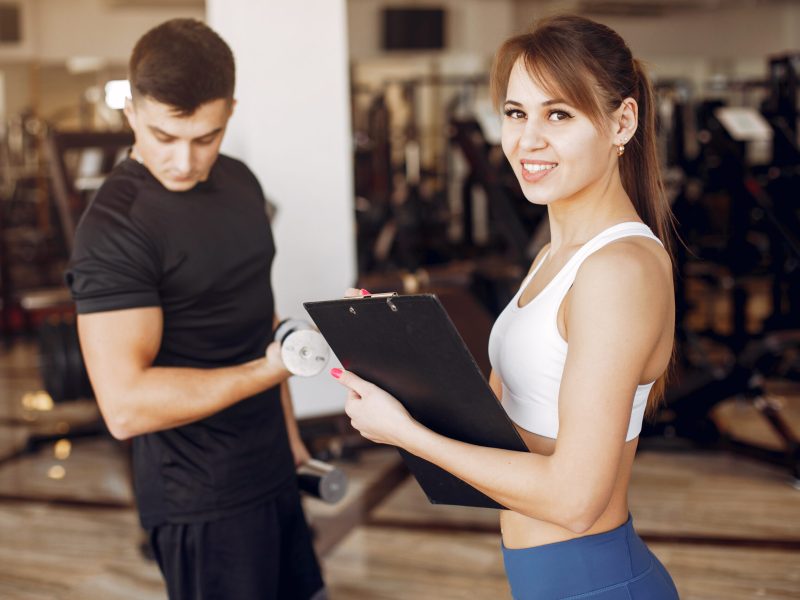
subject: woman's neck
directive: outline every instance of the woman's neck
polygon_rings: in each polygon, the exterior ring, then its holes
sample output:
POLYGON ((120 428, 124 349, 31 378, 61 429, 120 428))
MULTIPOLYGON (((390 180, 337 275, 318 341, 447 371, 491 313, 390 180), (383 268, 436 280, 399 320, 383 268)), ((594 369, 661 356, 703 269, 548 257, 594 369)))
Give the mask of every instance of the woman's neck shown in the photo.
POLYGON ((616 168, 611 175, 586 188, 573 197, 563 199, 547 206, 551 237, 550 256, 557 254, 562 250, 582 245, 602 231, 618 223, 641 220, 623 187, 616 168))

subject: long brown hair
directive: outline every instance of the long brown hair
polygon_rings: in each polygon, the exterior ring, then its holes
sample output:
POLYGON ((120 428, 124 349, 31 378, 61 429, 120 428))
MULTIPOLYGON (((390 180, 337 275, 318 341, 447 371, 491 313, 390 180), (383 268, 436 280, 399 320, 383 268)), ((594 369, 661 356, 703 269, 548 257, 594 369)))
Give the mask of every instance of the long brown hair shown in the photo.
MULTIPOLYGON (((499 108, 504 102, 510 74, 515 64, 521 60, 528 72, 549 94, 563 98, 588 116, 599 129, 627 98, 633 98, 638 104, 638 127, 632 139, 627 142, 624 155, 619 162, 621 181, 639 216, 656 234, 671 257, 674 219, 664 190, 656 148, 656 110, 653 90, 643 66, 633 56, 625 41, 611 28, 586 18, 572 15, 561 15, 543 19, 535 23, 530 32, 510 38, 497 50, 492 69, 490 83, 493 103, 499 108)), ((656 381, 648 401, 647 415, 652 415, 663 396, 668 371, 656 381)))

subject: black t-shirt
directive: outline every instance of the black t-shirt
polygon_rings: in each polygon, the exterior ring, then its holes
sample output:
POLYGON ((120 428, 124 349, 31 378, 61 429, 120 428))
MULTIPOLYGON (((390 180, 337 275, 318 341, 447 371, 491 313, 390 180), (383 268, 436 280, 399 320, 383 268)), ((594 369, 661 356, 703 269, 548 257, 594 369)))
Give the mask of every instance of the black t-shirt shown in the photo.
MULTIPOLYGON (((144 166, 129 158, 115 168, 88 207, 77 229, 73 253, 66 277, 79 314, 158 306, 163 310, 163 338, 154 366, 212 368, 240 364, 263 355, 272 335, 274 305, 270 277, 275 250, 262 192, 254 175, 242 162, 220 155, 206 181, 185 192, 172 192, 163 187, 144 166)), ((296 482, 278 386, 249 398, 203 420, 179 427, 133 438, 134 483, 143 526, 151 527, 164 522, 183 523, 213 519, 253 506, 296 482)))

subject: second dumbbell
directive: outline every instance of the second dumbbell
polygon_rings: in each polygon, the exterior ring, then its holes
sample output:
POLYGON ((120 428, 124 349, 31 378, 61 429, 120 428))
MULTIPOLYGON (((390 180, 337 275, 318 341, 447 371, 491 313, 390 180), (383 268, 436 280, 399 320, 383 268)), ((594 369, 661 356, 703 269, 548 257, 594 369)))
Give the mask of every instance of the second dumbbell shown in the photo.
POLYGON ((275 340, 281 344, 281 357, 286 367, 292 374, 307 377, 319 374, 325 367, 329 360, 331 351, 323 336, 307 322, 299 319, 288 319, 281 322, 275 330, 275 340))

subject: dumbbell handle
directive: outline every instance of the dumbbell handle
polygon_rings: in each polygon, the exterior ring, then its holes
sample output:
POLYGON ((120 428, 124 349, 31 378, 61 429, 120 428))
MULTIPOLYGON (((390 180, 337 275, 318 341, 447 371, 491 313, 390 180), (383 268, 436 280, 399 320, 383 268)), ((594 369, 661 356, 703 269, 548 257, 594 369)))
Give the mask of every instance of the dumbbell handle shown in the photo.
POLYGON ((296 471, 299 489, 303 492, 330 504, 336 503, 345 495, 347 488, 347 478, 342 470, 325 462, 314 459, 310 459, 299 466, 296 471))

